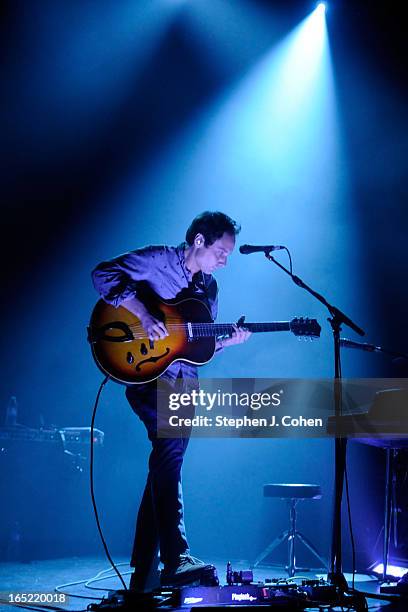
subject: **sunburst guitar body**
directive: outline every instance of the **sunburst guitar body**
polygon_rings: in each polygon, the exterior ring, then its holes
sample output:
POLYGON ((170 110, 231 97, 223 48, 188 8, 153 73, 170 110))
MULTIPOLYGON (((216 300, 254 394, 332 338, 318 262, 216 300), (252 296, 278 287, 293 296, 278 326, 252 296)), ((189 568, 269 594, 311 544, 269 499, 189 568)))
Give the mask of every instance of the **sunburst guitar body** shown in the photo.
POLYGON ((160 376, 174 361, 181 360, 200 365, 207 363, 214 356, 216 341, 214 336, 200 337, 200 342, 194 341, 189 332, 188 320, 197 323, 212 323, 211 313, 205 303, 193 298, 171 304, 158 300, 155 306, 150 305, 149 311, 166 325, 169 335, 162 340, 150 341, 147 337, 138 318, 125 308, 120 306, 116 308, 99 299, 94 309, 88 330, 88 337, 90 341, 94 358, 101 370, 120 383, 129 384, 137 384, 149 382, 160 376))

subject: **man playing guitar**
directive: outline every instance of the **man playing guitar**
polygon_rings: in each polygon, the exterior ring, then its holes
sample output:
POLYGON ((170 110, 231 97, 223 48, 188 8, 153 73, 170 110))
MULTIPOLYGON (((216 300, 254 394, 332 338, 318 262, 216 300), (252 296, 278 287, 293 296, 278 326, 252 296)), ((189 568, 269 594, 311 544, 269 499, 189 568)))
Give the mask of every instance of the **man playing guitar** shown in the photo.
MULTIPOLYGON (((204 212, 193 220, 186 233, 186 241, 177 247, 161 246, 144 247, 99 264, 92 273, 94 286, 106 303, 116 307, 121 306, 137 317, 149 341, 153 343, 169 336, 165 323, 149 311, 148 302, 142 298, 150 291, 165 300, 193 297, 203 300, 209 308, 213 319, 217 316, 217 284, 212 272, 227 265, 227 259, 234 249, 236 236, 241 229, 236 222, 222 212, 204 212)), ((138 513, 131 565, 134 569, 130 582, 130 588, 141 591, 149 591, 158 575, 158 550, 164 567, 160 577, 161 585, 186 585, 211 566, 191 556, 185 532, 181 476, 181 468, 189 437, 157 438, 156 385, 154 381, 127 386, 126 395, 131 407, 145 425, 152 445, 147 481, 138 513)), ((171 385, 187 380, 198 380, 197 367, 191 363, 180 360, 172 363, 160 377, 171 385)), ((230 336, 217 338, 216 350, 245 342, 251 334, 248 330, 234 325, 230 336)))

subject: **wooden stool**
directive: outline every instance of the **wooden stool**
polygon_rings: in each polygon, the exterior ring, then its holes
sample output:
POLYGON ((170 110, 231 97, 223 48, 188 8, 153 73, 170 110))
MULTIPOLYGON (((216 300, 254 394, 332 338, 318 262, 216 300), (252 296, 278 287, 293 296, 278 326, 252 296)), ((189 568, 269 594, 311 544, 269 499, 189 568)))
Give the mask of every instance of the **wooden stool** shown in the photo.
POLYGON ((253 567, 257 567, 281 542, 287 541, 289 546, 289 556, 288 565, 285 569, 287 570, 290 577, 293 577, 297 571, 310 571, 306 568, 300 568, 296 567, 295 551, 295 543, 298 539, 322 564, 323 568, 326 568, 326 562, 320 555, 311 542, 301 533, 296 529, 296 506, 299 501, 308 499, 311 500, 322 499, 321 490, 319 485, 311 484, 266 484, 263 489, 265 497, 271 497, 284 499, 288 502, 290 517, 290 524, 289 528, 276 537, 271 543, 255 560, 253 567))

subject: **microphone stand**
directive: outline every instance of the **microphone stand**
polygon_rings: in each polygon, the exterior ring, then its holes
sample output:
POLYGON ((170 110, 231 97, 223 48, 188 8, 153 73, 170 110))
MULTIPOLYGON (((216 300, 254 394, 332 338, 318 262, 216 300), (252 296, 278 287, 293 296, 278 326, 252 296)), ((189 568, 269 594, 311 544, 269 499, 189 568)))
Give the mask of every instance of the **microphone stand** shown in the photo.
MULTIPOLYGON (((335 437, 335 471, 332 539, 329 570, 327 579, 330 583, 344 592, 348 590, 347 582, 342 572, 342 541, 341 510, 346 460, 347 438, 335 437)), ((338 418, 342 412, 342 391, 341 370, 340 337, 341 325, 345 324, 361 336, 365 335, 364 331, 354 323, 351 319, 335 306, 331 305, 324 297, 309 286, 301 279, 280 263, 271 255, 269 250, 265 250, 265 257, 289 275, 295 284, 312 295, 328 309, 330 316, 328 320, 332 329, 334 345, 334 395, 335 417, 338 418)))

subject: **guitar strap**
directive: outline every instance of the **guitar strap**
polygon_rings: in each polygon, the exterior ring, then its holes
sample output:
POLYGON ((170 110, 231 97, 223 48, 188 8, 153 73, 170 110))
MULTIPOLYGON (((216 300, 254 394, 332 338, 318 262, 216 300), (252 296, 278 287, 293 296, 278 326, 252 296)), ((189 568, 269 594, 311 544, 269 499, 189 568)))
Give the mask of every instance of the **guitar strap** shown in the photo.
POLYGON ((181 268, 188 284, 187 288, 183 290, 178 294, 177 299, 191 297, 202 300, 206 304, 211 312, 210 296, 209 298, 208 288, 206 280, 206 275, 201 271, 193 275, 192 280, 189 281, 184 268, 185 266, 184 258, 181 257, 181 249, 184 249, 185 243, 182 243, 177 249, 177 254, 181 268))
POLYGON ((194 275, 188 286, 185 290, 185 295, 182 297, 191 297, 202 300, 207 306, 211 311, 208 290, 203 273, 200 271, 194 275))

